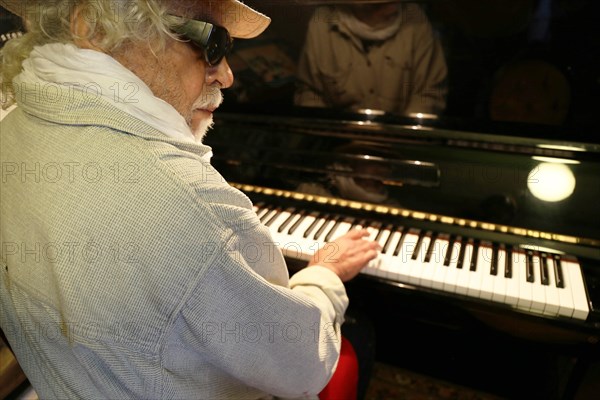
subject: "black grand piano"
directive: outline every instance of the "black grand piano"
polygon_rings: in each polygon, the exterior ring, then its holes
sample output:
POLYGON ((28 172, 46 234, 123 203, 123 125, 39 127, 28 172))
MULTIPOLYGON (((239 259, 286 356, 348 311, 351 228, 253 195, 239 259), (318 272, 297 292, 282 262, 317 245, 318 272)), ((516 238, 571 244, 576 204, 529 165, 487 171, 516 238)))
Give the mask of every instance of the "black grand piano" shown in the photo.
POLYGON ((448 68, 448 92, 444 112, 404 114, 366 107, 305 107, 293 102, 298 85, 298 68, 309 18, 323 5, 347 1, 249 2, 274 18, 264 37, 247 43, 239 40, 229 61, 237 80, 215 118, 216 124, 205 140, 214 150, 213 163, 229 182, 252 198, 257 213, 287 257, 291 271, 302 267, 309 256, 333 237, 357 226, 366 227, 383 247, 382 255, 347 285, 352 306, 366 312, 373 321, 377 339, 377 359, 509 398, 587 398, 586 385, 596 377, 600 329, 600 128, 596 115, 600 106, 599 31, 592 19, 599 14, 597 1, 487 1, 447 0, 418 2, 441 41, 448 68))

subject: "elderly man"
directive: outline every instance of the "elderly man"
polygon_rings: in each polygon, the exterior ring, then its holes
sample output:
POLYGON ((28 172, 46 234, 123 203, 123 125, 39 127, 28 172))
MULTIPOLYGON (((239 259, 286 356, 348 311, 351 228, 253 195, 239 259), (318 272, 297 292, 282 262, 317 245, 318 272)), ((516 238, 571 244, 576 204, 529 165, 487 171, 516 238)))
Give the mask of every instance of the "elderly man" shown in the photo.
POLYGON ((337 365, 340 349, 340 328, 348 302, 343 283, 356 275, 378 252, 378 244, 367 240, 368 231, 351 231, 316 253, 308 267, 289 278, 284 259, 265 227, 261 225, 248 198, 228 185, 210 165, 210 149, 201 141, 222 98, 219 90, 230 86, 234 78, 225 58, 234 38, 251 38, 263 32, 270 19, 235 0, 93 0, 20 1, 2 0, 0 5, 24 18, 28 33, 7 43, 0 54, 3 105, 18 104, 1 122, 1 216, 0 325, 25 372, 41 398, 207 398, 315 397, 327 383, 337 365))

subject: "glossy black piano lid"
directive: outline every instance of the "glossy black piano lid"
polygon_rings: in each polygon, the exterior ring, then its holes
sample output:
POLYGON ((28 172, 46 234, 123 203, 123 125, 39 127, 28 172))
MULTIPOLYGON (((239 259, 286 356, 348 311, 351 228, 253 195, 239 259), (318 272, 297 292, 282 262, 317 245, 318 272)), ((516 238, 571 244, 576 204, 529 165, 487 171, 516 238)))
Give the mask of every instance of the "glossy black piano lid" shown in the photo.
POLYGON ((299 83, 296 76, 310 18, 320 5, 340 2, 306 0, 269 2, 247 1, 273 18, 272 26, 256 40, 238 40, 228 60, 237 80, 233 87, 225 91, 225 103, 216 114, 217 124, 206 140, 215 150, 214 163, 230 181, 400 206, 411 209, 600 241, 600 210, 595 204, 600 196, 600 127, 597 116, 600 105, 600 30, 595 20, 600 10, 599 2, 588 0, 558 0, 490 1, 483 7, 475 0, 435 0, 402 3, 421 7, 441 44, 447 67, 448 91, 444 110, 434 115, 334 107, 299 107, 293 100, 299 83))

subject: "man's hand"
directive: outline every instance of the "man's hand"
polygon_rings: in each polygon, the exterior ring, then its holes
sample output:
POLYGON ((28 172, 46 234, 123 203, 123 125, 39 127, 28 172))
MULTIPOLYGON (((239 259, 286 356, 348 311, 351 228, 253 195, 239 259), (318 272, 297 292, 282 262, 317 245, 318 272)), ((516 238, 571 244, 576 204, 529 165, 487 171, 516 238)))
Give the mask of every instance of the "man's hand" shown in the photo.
POLYGON ((370 235, 368 231, 363 229, 359 230, 352 230, 331 242, 326 244, 323 248, 316 252, 308 264, 308 266, 318 265, 329 269, 338 275, 343 282, 348 281, 355 277, 368 262, 376 257, 381 249, 381 246, 376 242, 371 241, 364 239, 370 235))

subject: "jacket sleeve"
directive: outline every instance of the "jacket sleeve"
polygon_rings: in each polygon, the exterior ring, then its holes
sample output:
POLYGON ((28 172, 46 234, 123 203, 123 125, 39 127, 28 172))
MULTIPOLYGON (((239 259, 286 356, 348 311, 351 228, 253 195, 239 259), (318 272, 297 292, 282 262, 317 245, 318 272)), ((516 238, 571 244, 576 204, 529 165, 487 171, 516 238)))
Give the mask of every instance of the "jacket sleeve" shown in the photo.
POLYGON ((347 301, 342 282, 330 271, 320 267, 312 267, 292 280, 292 288, 279 286, 268 282, 251 269, 241 253, 234 248, 231 241, 224 252, 220 252, 211 262, 211 266, 201 277, 182 311, 177 325, 186 348, 192 349, 206 362, 249 386, 279 397, 292 398, 318 394, 329 380, 337 364, 341 344, 340 325, 347 301))
POLYGON ((242 195, 224 183, 217 180, 208 183, 205 178, 198 187, 204 200, 208 200, 213 218, 223 228, 218 232, 211 233, 204 259, 202 271, 190 285, 174 325, 172 335, 182 349, 193 355, 188 369, 193 375, 195 362, 212 365, 225 376, 232 377, 245 385, 279 397, 292 398, 318 394, 329 380, 337 364, 341 343, 340 327, 348 302, 343 283, 332 271, 321 267, 309 267, 290 280, 283 256, 272 239, 268 229, 260 223, 249 202, 245 203, 242 195))

